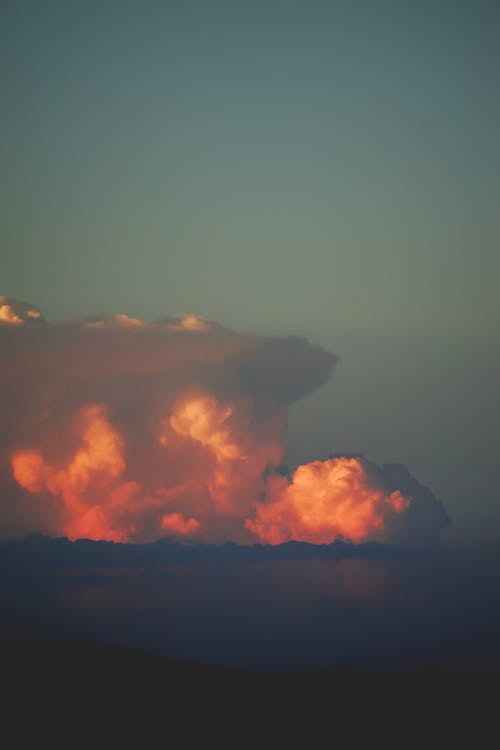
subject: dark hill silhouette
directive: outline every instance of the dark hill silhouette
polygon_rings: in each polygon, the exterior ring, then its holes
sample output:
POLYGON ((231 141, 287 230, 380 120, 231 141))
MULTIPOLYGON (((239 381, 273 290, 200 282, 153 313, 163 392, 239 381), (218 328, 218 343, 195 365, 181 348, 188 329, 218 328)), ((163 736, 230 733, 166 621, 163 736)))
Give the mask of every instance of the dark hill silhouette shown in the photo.
POLYGON ((266 746, 273 735, 284 741, 302 738, 311 743, 318 732, 325 731, 324 745, 346 738, 355 743, 386 744, 390 739, 405 743, 420 736, 433 745, 442 731, 448 740, 464 736, 463 731, 472 727, 477 742, 495 716, 500 685, 499 674, 437 668, 394 671, 368 671, 343 668, 283 674, 266 674, 236 669, 178 662, 137 649, 107 646, 97 642, 31 638, 1 640, 2 681, 6 698, 3 704, 4 734, 12 721, 18 739, 22 738, 28 724, 37 729, 39 738, 55 739, 60 731, 69 739, 91 732, 97 747, 103 746, 104 728, 112 732, 114 747, 138 727, 143 739, 149 729, 158 732, 156 742, 176 747, 189 747, 193 741, 220 742, 230 738, 238 746, 250 739, 266 746))
POLYGON ((402 557, 420 554, 418 550, 371 542, 355 544, 338 539, 334 543, 318 545, 309 543, 292 541, 277 545, 261 545, 245 546, 230 542, 217 545, 184 542, 169 538, 146 544, 117 543, 106 541, 94 541, 86 539, 71 541, 65 537, 53 538, 37 533, 15 540, 0 540, 0 568, 6 569, 14 565, 35 563, 39 566, 66 565, 95 566, 114 565, 164 565, 173 563, 262 562, 293 559, 383 558, 402 557))

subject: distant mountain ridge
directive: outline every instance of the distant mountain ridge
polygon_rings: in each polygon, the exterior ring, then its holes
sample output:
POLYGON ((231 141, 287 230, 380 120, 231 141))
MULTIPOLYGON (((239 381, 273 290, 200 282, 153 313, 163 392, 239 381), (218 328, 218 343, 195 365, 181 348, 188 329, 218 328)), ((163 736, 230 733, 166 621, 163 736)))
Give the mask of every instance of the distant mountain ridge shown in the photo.
POLYGON ((177 563, 211 563, 252 562, 297 559, 312 559, 375 558, 380 559, 407 557, 419 554, 418 550, 371 542, 355 544, 339 539, 330 544, 319 545, 303 542, 290 541, 279 545, 261 545, 245 546, 230 542, 219 544, 207 544, 191 543, 170 538, 166 538, 147 544, 120 543, 82 539, 71 541, 65 537, 54 538, 34 532, 19 540, 0 540, 0 566, 13 564, 66 565, 92 566, 101 565, 165 565, 177 563))

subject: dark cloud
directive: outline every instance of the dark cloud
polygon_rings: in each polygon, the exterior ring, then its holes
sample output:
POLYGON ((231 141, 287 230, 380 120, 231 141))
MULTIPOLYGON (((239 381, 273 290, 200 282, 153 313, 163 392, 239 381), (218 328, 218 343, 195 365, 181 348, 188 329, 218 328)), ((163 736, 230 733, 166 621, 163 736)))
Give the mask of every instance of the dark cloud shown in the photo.
POLYGON ((399 490, 402 494, 412 497, 413 501, 408 510, 408 523, 401 525, 395 538, 402 543, 410 541, 417 544, 426 544, 438 541, 441 530, 450 524, 450 520, 443 505, 428 487, 421 485, 410 473, 406 466, 399 464, 383 464, 381 471, 389 491, 399 490))

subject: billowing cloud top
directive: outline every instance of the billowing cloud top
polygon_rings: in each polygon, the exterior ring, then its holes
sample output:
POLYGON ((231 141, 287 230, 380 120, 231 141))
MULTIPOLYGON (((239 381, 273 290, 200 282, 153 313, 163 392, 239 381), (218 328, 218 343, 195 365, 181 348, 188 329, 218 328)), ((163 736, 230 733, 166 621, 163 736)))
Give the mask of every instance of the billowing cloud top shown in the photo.
MULTIPOLYGON (((363 459, 342 457, 300 466, 290 479, 278 471, 283 460, 287 406, 322 383, 334 369, 335 356, 302 338, 272 338, 237 333, 198 316, 181 315, 149 324, 123 314, 60 325, 47 324, 36 307, 1 297, 0 344, 4 365, 0 373, 0 456, 2 476, 1 534, 17 535, 34 530, 70 536, 119 541, 151 540, 170 535, 216 541, 227 539, 248 543, 259 541, 274 543, 291 539, 325 543, 343 535, 355 541, 393 538, 411 516, 413 497, 392 486, 363 459)), ((434 534, 439 525, 433 520, 429 527, 434 534)))
POLYGON ((43 320, 40 310, 33 305, 15 299, 0 295, 0 325, 18 325, 23 323, 43 320))

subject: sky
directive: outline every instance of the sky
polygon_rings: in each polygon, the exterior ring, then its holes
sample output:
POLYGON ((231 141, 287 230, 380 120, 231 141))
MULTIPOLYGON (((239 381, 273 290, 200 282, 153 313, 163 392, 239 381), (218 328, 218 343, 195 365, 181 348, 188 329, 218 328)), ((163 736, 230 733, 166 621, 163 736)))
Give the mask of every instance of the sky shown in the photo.
POLYGON ((237 330, 275 336, 299 334, 340 356, 332 381, 290 409, 287 459, 290 466, 338 452, 359 453, 378 463, 402 462, 444 501, 452 522, 446 537, 455 542, 497 538, 500 519, 497 473, 500 356, 498 274, 500 151, 498 147, 500 47, 498 43, 500 12, 497 2, 216 2, 2 2, 0 46, 4 114, 2 124, 0 292, 38 305, 49 320, 58 322, 94 314, 125 313, 145 319, 192 312, 237 330))

